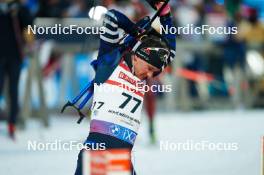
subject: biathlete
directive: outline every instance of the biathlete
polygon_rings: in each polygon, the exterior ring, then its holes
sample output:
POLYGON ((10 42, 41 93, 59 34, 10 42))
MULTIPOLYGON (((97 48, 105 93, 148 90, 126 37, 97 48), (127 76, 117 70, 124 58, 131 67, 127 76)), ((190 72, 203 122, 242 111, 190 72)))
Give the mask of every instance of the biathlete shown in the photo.
MULTIPOLYGON (((138 90, 138 84, 145 85, 146 80, 157 75, 162 72, 167 65, 172 61, 175 55, 176 41, 175 35, 169 34, 162 34, 162 37, 150 33, 141 37, 140 39, 136 39, 139 33, 143 31, 140 27, 140 24, 136 24, 131 21, 123 14, 115 10, 110 10, 105 14, 103 23, 106 32, 100 35, 100 45, 97 59, 93 65, 96 72, 93 89, 94 93, 93 99, 90 128, 90 132, 84 144, 87 145, 104 143, 106 149, 127 149, 132 150, 141 121, 141 113, 143 102, 144 90, 138 90), (127 48, 123 49, 119 48, 120 44, 120 31, 123 31, 134 39, 127 48), (105 89, 112 89, 110 92, 105 89)), ((161 25, 169 27, 173 27, 170 11, 170 6, 168 5, 159 13, 161 25)), ((82 175, 82 155, 83 149, 79 153, 75 175, 82 175)), ((161 3, 154 1, 149 1, 153 7, 160 8, 161 3)), ((147 21, 145 17, 141 22, 147 21)))

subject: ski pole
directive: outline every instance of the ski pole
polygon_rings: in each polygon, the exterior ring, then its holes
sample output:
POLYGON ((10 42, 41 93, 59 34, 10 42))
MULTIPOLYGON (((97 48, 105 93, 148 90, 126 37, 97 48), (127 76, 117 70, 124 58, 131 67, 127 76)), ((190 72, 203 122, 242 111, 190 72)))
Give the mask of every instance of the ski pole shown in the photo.
MULTIPOLYGON (((62 114, 66 108, 71 106, 72 107, 80 100, 89 89, 93 86, 94 80, 94 79, 88 83, 82 91, 81 89, 81 91, 72 101, 68 101, 63 107, 61 111, 62 114)), ((87 102, 89 100, 88 98, 87 102)))

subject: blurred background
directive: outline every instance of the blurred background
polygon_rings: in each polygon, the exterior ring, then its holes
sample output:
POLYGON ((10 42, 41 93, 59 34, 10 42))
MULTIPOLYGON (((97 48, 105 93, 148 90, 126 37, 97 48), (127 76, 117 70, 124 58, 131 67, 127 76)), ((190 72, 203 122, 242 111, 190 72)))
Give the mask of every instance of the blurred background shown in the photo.
MULTIPOLYGON (((135 149, 135 167, 140 175, 157 174, 200 174, 204 175, 219 174, 223 175, 252 174, 256 175, 261 173, 261 138, 264 134, 264 110, 264 0, 171 0, 170 3, 175 27, 185 26, 190 23, 195 26, 208 25, 218 27, 237 27, 239 33, 235 35, 204 34, 206 35, 184 34, 177 34, 176 57, 169 71, 155 79, 153 83, 171 85, 172 92, 154 94, 146 99, 147 103, 155 98, 156 104, 147 104, 143 117, 143 125, 135 149), (241 147, 236 153, 220 152, 183 152, 177 153, 163 152, 159 150, 159 140, 185 141, 189 139, 234 142, 240 143, 241 147), (145 166, 153 166, 153 170, 149 170, 145 166)), ((107 9, 116 9, 122 12, 135 22, 147 15, 152 16, 155 12, 144 0, 22 0, 18 1, 6 0, 0 0, 0 140, 0 160, 6 162, 0 165, 0 171, 10 174, 27 174, 32 171, 36 174, 73 174, 78 151, 66 152, 32 152, 26 151, 28 140, 36 140, 46 142, 56 139, 67 141, 76 139, 82 142, 88 134, 89 126, 89 118, 80 125, 75 125, 77 118, 77 113, 73 110, 66 110, 64 114, 60 114, 61 107, 70 99, 74 98, 78 93, 94 76, 94 72, 89 63, 96 58, 99 45, 99 33, 91 35, 74 33, 70 35, 56 34, 27 34, 27 25, 36 25, 40 27, 57 25, 68 26, 72 24, 83 27, 102 27, 102 18, 107 9), (7 136, 11 135, 16 133, 15 141, 11 141, 7 136), (23 160, 29 161, 26 165, 23 160)), ((85 114, 89 115, 89 104, 83 110, 85 114)), ((158 29, 159 22, 155 22, 154 27, 158 29)))

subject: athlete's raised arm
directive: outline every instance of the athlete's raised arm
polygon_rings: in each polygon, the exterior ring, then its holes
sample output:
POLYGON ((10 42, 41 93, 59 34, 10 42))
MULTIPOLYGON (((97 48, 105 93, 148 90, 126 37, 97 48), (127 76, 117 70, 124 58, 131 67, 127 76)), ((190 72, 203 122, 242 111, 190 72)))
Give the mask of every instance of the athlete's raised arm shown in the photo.
POLYGON ((100 41, 99 54, 99 58, 107 53, 111 52, 119 46, 119 42, 121 37, 123 36, 119 36, 123 33, 122 30, 126 33, 130 35, 135 36, 138 34, 137 31, 137 26, 126 16, 122 13, 116 10, 110 9, 112 10, 108 10, 104 17, 103 21, 103 25, 105 28, 105 33, 100 35, 100 41))
MULTIPOLYGON (((162 36, 167 40, 170 48, 170 59, 168 59, 168 64, 173 61, 174 58, 176 53, 176 38, 175 34, 171 34, 171 33, 165 31, 170 31, 170 28, 174 27, 173 25, 172 16, 170 12, 170 7, 168 4, 161 12, 160 17, 161 29, 167 29, 163 31, 161 31, 162 36)), ((163 3, 158 3, 160 4, 156 4, 157 8, 160 8, 162 4, 163 3)), ((167 66, 166 64, 165 66, 167 66)))

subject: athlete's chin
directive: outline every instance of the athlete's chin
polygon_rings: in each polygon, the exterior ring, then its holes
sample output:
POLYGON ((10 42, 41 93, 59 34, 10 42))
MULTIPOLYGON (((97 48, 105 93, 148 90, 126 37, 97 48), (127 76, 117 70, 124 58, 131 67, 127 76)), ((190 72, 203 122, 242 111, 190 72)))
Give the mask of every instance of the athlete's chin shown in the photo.
POLYGON ((146 73, 142 72, 137 72, 136 71, 135 76, 141 80, 146 80, 147 78, 147 77, 146 73))
POLYGON ((140 76, 136 76, 141 80, 146 80, 147 78, 147 76, 143 75, 138 75, 140 76))

